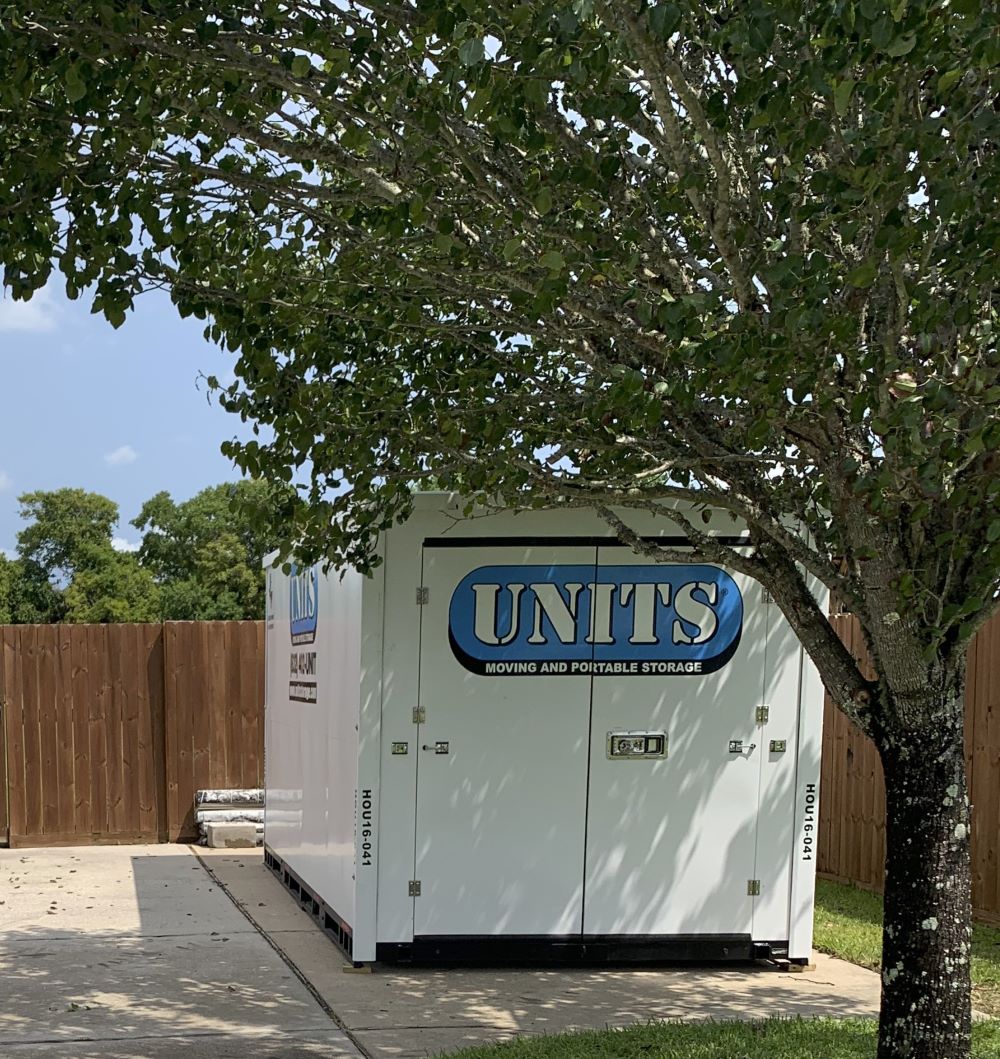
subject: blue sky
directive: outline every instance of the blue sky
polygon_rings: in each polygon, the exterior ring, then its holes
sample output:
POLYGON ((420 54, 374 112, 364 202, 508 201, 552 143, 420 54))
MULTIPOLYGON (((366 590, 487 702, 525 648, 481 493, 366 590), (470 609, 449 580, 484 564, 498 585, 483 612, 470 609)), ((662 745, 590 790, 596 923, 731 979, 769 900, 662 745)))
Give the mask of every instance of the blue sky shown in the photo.
POLYGON ((180 320, 165 294, 144 294, 125 324, 116 331, 102 317, 91 315, 86 300, 70 302, 53 284, 26 303, 14 303, 7 295, 0 298, 0 549, 12 551, 20 525, 16 496, 27 491, 73 486, 107 495, 120 505, 119 544, 136 543, 140 534, 128 524, 145 500, 160 490, 168 490, 177 500, 186 499, 201 488, 239 477, 239 472, 218 450, 223 440, 250 434, 245 425, 208 400, 199 372, 231 379, 235 356, 203 340, 200 321, 180 320))

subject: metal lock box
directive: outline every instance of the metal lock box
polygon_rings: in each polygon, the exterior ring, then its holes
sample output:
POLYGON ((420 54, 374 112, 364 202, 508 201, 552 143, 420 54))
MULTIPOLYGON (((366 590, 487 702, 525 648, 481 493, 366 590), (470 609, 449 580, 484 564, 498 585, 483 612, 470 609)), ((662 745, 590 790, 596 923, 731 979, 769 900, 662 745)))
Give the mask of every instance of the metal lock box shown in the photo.
POLYGON ((619 732, 607 732, 606 748, 607 758, 621 760, 662 759, 667 757, 667 735, 663 732, 635 732, 631 731, 619 732))

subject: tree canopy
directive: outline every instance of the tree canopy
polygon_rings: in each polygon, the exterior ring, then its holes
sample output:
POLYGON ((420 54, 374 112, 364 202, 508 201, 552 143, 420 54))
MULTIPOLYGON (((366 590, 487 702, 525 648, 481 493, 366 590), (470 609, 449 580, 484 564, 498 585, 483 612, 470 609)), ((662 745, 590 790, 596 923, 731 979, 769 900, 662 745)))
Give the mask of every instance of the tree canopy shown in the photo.
MULTIPOLYGON (((679 495, 726 506, 749 522, 763 549, 757 572, 798 561, 862 613, 870 608, 864 587, 840 573, 885 552, 875 530, 847 529, 853 512, 870 511, 881 526, 904 527, 890 570, 894 599, 880 610, 919 617, 923 647, 968 638, 995 596, 1000 555, 993 453, 1000 438, 992 303, 997 227, 996 13, 968 3, 668 4, 580 3, 366 5, 320 1, 235 5, 224 18, 185 3, 51 3, 4 7, 4 48, 13 60, 0 86, 5 174, 0 189, 5 279, 17 296, 38 288, 58 266, 72 294, 94 284, 96 308, 117 324, 145 283, 167 283, 182 312, 211 317, 209 333, 241 353, 227 406, 275 431, 274 439, 229 446, 249 473, 291 477, 295 466, 311 468, 310 504, 291 525, 300 546, 366 564, 377 528, 406 511, 414 477, 509 501, 649 505, 679 495), (785 530, 786 515, 809 529, 809 545, 785 530)), ((838 699, 849 704, 860 685, 843 672, 838 699)))
POLYGON ((21 518, 28 523, 18 534, 18 556, 25 565, 41 570, 50 581, 57 582, 71 580, 75 573, 89 562, 95 549, 110 548, 113 530, 119 519, 118 505, 104 496, 77 488, 63 488, 57 490, 26 493, 19 497, 21 518))
POLYGON ((163 491, 146 502, 132 525, 145 531, 137 552, 117 550, 112 534, 119 521, 118 505, 106 497, 77 488, 35 492, 21 496, 21 515, 28 523, 18 535, 18 559, 0 556, 0 623, 51 622, 141 622, 165 620, 227 620, 258 619, 263 616, 263 559, 268 549, 274 489, 263 483, 245 481, 211 487, 179 504, 163 491))
POLYGON ((300 556, 371 566, 377 531, 409 512, 412 483, 430 478, 483 502, 594 507, 622 539, 657 561, 686 558, 644 543, 628 525, 629 510, 684 500, 728 509, 749 528, 750 551, 727 550, 680 514, 697 553, 751 574, 766 586, 806 646, 836 702, 877 740, 885 765, 891 811, 885 960, 902 971, 885 983, 882 1056, 957 1056, 968 1053, 968 989, 945 990, 943 967, 966 965, 968 808, 961 759, 963 645, 996 606, 1000 571, 997 254, 1000 243, 1000 36, 996 6, 964 0, 755 0, 749 3, 527 0, 510 6, 472 0, 246 0, 215 11, 176 0, 46 0, 0 6, 0 46, 10 59, 0 78, 0 261, 14 296, 28 296, 58 271, 116 325, 146 285, 168 286, 181 313, 205 318, 209 335, 238 353, 236 383, 222 389, 225 406, 267 431, 226 448, 252 476, 309 483, 284 526, 300 556), (836 638, 805 581, 811 574, 860 620, 877 676, 870 680, 836 638), (919 933, 931 910, 947 930, 919 933), (903 891, 938 894, 905 906, 903 891))
POLYGON ((164 491, 147 501, 131 524, 145 533, 138 554, 141 565, 153 574, 161 587, 163 616, 169 620, 199 620, 259 617, 263 615, 264 557, 273 547, 276 490, 261 481, 243 481, 207 488, 185 502, 177 503, 164 491))

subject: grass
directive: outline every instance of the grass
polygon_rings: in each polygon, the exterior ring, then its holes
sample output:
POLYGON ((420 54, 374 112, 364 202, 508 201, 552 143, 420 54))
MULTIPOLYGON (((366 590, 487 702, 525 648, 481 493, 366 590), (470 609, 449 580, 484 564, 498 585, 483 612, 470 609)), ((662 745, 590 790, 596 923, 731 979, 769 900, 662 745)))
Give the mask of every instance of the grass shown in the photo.
MULTIPOLYGON (((669 1023, 542 1037, 523 1037, 506 1043, 474 1047, 450 1054, 449 1059, 874 1059, 876 1048, 876 1026, 874 1020, 836 1020, 826 1019, 786 1020, 774 1019, 751 1023, 739 1022, 687 1024, 669 1023)), ((1000 1022, 975 1025, 973 1033, 973 1056, 977 1059, 1000 1058, 1000 1022)))
MULTIPOLYGON (((880 968, 882 919, 882 896, 855 887, 819 880, 817 884, 814 935, 814 944, 817 949, 857 964, 876 970, 880 968)), ((1000 1016, 1000 929, 974 923, 972 971, 974 1007, 993 1016, 1000 1016)))

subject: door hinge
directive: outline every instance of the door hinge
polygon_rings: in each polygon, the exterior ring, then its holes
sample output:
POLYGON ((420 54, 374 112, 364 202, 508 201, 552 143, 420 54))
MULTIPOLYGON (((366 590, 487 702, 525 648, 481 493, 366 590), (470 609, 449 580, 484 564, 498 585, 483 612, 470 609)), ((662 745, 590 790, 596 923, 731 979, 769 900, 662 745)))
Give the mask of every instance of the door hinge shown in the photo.
POLYGON ((747 896, 759 896, 761 892, 761 884, 759 879, 751 879, 747 881, 747 896))
POLYGON ((420 606, 425 605, 429 602, 429 588, 425 586, 418 586, 416 589, 416 605, 420 606))
POLYGON ((408 896, 413 897, 419 897, 421 894, 421 880, 410 880, 408 884, 408 896))
POLYGON ((773 598, 769 591, 762 589, 762 596, 764 605, 769 605, 773 603, 773 598))
POLYGON ((412 723, 419 725, 420 724, 426 723, 426 712, 424 708, 420 707, 414 707, 412 711, 412 723))
POLYGON ((765 705, 761 705, 756 708, 756 720, 758 724, 766 724, 769 720, 769 706, 765 705))

